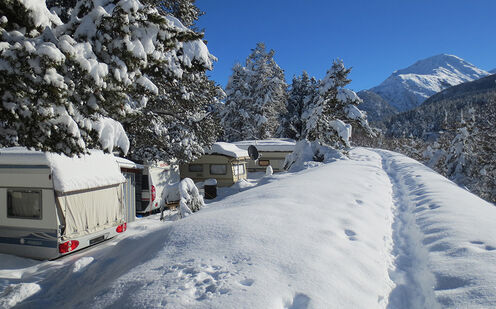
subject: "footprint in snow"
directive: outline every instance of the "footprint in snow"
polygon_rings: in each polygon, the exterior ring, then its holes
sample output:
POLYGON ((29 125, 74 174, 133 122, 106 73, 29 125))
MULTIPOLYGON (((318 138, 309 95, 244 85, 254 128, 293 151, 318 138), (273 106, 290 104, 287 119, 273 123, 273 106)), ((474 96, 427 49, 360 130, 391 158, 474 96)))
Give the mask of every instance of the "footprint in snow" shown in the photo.
POLYGON ((496 247, 489 245, 484 245, 486 244, 482 241, 470 241, 470 243, 476 245, 480 245, 476 247, 478 247, 487 251, 492 251, 496 250, 496 247))
POLYGON ((344 231, 346 235, 347 235, 349 240, 353 241, 357 240, 356 235, 356 234, 353 230, 347 229, 344 231))
POLYGON ((284 309, 307 309, 311 300, 308 296, 302 293, 297 293, 291 301, 285 304, 284 309))
POLYGON ((240 283, 241 284, 245 286, 252 286, 255 281, 256 280, 250 279, 243 279, 245 280, 241 280, 240 283))

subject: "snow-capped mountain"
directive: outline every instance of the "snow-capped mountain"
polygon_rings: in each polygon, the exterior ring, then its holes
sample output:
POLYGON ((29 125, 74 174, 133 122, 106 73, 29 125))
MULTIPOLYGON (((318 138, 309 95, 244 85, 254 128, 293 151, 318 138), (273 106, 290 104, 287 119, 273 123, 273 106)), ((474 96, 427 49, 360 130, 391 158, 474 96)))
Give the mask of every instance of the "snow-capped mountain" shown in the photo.
POLYGON ((441 54, 418 61, 414 64, 404 69, 396 71, 382 83, 369 90, 381 96, 387 102, 401 112, 412 109, 418 106, 430 96, 447 88, 456 85, 481 78, 490 74, 486 71, 480 69, 468 62, 454 55, 441 54))
POLYGON ((494 74, 496 74, 496 68, 491 70, 490 69, 489 73, 494 74))

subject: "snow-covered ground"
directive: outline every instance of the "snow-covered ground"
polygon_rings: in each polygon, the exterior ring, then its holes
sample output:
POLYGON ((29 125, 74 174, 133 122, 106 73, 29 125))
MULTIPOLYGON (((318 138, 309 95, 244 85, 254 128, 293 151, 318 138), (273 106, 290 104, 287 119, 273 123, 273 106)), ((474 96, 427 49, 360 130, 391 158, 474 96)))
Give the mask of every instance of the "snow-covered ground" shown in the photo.
POLYGON ((359 148, 352 151, 350 160, 341 160, 292 173, 277 174, 257 180, 251 179, 232 188, 220 190, 221 195, 198 212, 182 220, 161 222, 158 215, 142 218, 131 224, 125 234, 105 243, 54 261, 39 262, 0 254, 0 307, 8 308, 17 304, 20 308, 70 308, 136 307, 143 308, 382 308, 496 308, 496 207, 478 198, 413 160, 392 152, 359 148))

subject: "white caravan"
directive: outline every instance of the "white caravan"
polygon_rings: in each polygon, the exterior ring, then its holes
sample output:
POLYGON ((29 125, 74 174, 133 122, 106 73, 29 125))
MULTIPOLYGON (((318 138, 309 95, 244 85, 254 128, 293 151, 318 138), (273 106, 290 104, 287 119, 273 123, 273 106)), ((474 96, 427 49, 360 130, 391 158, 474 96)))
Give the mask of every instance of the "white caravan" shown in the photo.
POLYGON ((148 214, 160 211, 160 207, 171 201, 166 201, 167 189, 180 181, 179 171, 177 165, 170 165, 164 162, 158 162, 154 164, 144 164, 143 173, 141 179, 141 204, 136 206, 136 210, 137 214, 148 214))
POLYGON ((126 230, 121 184, 125 182, 113 155, 93 150, 90 155, 72 158, 62 155, 29 150, 17 147, 0 149, 0 252, 39 259, 52 259, 106 240, 126 230))

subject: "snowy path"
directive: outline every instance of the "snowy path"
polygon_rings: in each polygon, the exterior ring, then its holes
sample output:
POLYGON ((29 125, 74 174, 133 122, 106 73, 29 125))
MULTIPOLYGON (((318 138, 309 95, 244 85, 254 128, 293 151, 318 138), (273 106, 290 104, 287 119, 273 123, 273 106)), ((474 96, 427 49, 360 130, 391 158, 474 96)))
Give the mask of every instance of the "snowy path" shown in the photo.
POLYGON ((389 297, 389 303, 388 308, 439 308, 439 305, 435 299, 434 291, 435 279, 427 267, 428 261, 428 253, 422 244, 422 234, 416 222, 415 215, 415 202, 412 197, 424 193, 422 185, 417 185, 411 175, 403 175, 398 172, 396 163, 393 157, 390 153, 383 151, 376 151, 382 156, 382 166, 391 180, 394 206, 393 210, 395 217, 393 225, 393 239, 394 245, 392 253, 395 257, 395 268, 390 270, 390 276, 396 286, 392 291, 389 297))
POLYGON ((390 294, 388 308, 496 308, 496 252, 495 229, 496 207, 458 187, 450 181, 417 162, 393 152, 376 150, 381 155, 383 167, 390 179, 392 185, 395 216, 393 227, 393 237, 394 245, 392 253, 395 257, 395 268, 389 274, 396 286, 390 294))

